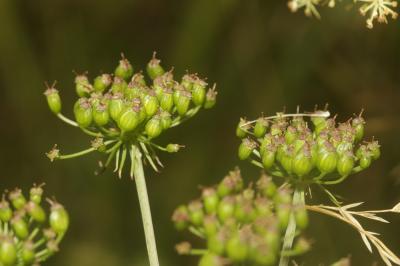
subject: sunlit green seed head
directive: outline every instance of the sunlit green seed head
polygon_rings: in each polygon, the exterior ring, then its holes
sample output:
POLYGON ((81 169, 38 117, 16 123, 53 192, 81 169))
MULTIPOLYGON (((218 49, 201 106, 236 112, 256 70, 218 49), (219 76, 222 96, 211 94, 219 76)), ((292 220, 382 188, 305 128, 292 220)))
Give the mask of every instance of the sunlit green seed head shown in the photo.
POLYGON ((93 90, 93 88, 89 81, 87 76, 84 74, 80 74, 82 75, 77 75, 75 78, 75 88, 76 92, 79 97, 88 97, 93 90))
POLYGON ((184 205, 180 205, 174 212, 172 218, 172 220, 177 230, 181 231, 187 228, 189 223, 189 212, 186 206, 184 205))
POLYGON ((42 207, 38 204, 32 201, 31 201, 27 203, 26 208, 27 211, 30 217, 34 220, 40 223, 43 223, 46 219, 46 214, 42 207))
POLYGON ((114 73, 115 76, 123 79, 126 80, 130 79, 133 74, 133 68, 130 62, 122 55, 122 59, 120 60, 118 65, 115 70, 114 73))
POLYGON ((17 248, 14 242, 11 237, 6 236, 2 236, 0 240, 0 261, 2 265, 7 266, 14 266, 17 261, 17 248))
POLYGON ((97 76, 94 80, 93 87, 96 92, 100 92, 102 93, 110 86, 112 82, 112 78, 110 74, 104 74, 97 76))
POLYGON ((22 214, 17 213, 11 220, 11 226, 14 233, 18 238, 23 240, 27 238, 29 235, 29 230, 27 222, 23 219, 22 214))
POLYGON ((194 104, 194 105, 199 106, 203 105, 204 101, 205 103, 206 95, 206 89, 207 83, 203 80, 198 78, 194 81, 191 92, 192 92, 192 100, 194 104))
POLYGON ((146 67, 147 73, 151 79, 155 79, 155 78, 160 76, 164 74, 165 72, 163 68, 160 64, 161 61, 160 60, 156 58, 156 52, 154 52, 153 55, 153 57, 149 62, 146 67))
POLYGON ((138 126, 140 122, 139 111, 137 107, 127 107, 122 113, 119 118, 118 123, 118 127, 123 131, 127 132, 135 130, 137 126, 138 126))
POLYGON ((69 222, 70 222, 68 213, 62 205, 58 203, 52 203, 49 219, 50 225, 52 229, 53 230, 58 234, 63 234, 66 232, 69 227, 69 222))
POLYGON ((146 123, 145 127, 145 131, 148 137, 151 138, 155 138, 159 136, 162 132, 163 128, 161 122, 161 120, 159 116, 154 116, 146 123))
POLYGON ((79 126, 83 128, 87 128, 88 127, 92 124, 93 118, 92 111, 92 107, 89 101, 85 98, 80 98, 77 102, 74 107, 74 111, 75 119, 79 126))
POLYGON ((204 108, 206 109, 210 109, 215 106, 216 102, 217 94, 216 87, 215 83, 213 87, 214 88, 209 89, 206 94, 206 97, 204 103, 204 108))
POLYGON ((44 94, 45 94, 49 108, 54 114, 58 114, 61 112, 62 106, 61 98, 60 98, 58 90, 52 87, 47 89, 44 94))
POLYGON ((253 133, 256 138, 263 138, 266 133, 268 125, 268 120, 267 120, 262 117, 258 119, 255 125, 254 126, 253 133))

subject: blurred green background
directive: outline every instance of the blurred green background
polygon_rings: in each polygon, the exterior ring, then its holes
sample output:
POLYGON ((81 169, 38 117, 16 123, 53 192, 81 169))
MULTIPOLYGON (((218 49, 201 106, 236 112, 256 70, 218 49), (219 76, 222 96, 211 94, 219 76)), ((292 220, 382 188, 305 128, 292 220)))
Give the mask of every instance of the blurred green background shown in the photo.
MULTIPOLYGON (((391 207, 400 200, 400 116, 400 42, 399 21, 390 21, 389 25, 378 25, 372 30, 365 29, 365 21, 354 7, 341 4, 333 10, 323 9, 321 21, 304 17, 301 13, 293 14, 288 11, 285 0, 268 1, 258 0, 104 1, 46 0, 42 1, 0 0, 0 135, 1 189, 17 187, 29 188, 33 182, 46 182, 47 195, 57 195, 57 199, 66 205, 71 215, 71 229, 61 247, 61 251, 45 265, 71 266, 147 265, 144 239, 134 182, 126 178, 120 180, 109 171, 99 177, 93 174, 100 156, 96 155, 51 164, 44 154, 57 142, 63 152, 72 152, 88 146, 89 138, 58 120, 49 111, 43 95, 45 81, 57 80, 67 115, 71 117, 74 95, 72 70, 79 72, 88 70, 91 77, 103 71, 113 71, 122 51, 137 69, 143 68, 155 50, 166 67, 174 66, 178 77, 188 69, 207 77, 210 83, 217 82, 219 93, 217 106, 162 136, 158 143, 178 142, 188 147, 175 155, 161 155, 166 167, 160 175, 147 168, 146 173, 162 266, 195 265, 195 259, 176 256, 173 245, 187 237, 176 232, 170 222, 171 213, 176 206, 199 195, 198 186, 216 183, 234 166, 239 165, 246 180, 253 180, 258 174, 258 169, 237 160, 236 151, 239 142, 233 134, 240 116, 255 118, 263 112, 270 115, 285 107, 293 112, 298 104, 305 110, 312 110, 314 105, 329 103, 331 111, 343 120, 364 108, 367 121, 367 135, 376 137, 381 142, 383 155, 369 170, 357 175, 335 188, 335 192, 343 195, 346 202, 366 201, 365 208, 380 208, 391 207)), ((325 265, 351 253, 355 265, 370 265, 379 259, 377 255, 370 255, 353 229, 330 218, 313 215, 308 234, 315 241, 313 251, 302 259, 306 265, 325 265)), ((391 225, 366 224, 382 233, 382 237, 396 253, 400 255, 400 218, 393 215, 391 225)), ((316 193, 314 201, 326 201, 325 197, 316 193)))

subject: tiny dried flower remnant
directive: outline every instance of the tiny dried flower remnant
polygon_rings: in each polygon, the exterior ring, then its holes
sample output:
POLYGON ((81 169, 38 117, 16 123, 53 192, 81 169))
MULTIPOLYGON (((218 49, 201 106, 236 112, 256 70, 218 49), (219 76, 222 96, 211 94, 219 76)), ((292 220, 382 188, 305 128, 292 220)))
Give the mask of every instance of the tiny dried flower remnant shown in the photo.
POLYGON ((176 246, 177 252, 182 255, 200 255, 199 266, 246 265, 275 265, 280 256, 286 256, 290 257, 303 254, 310 249, 309 243, 302 237, 298 237, 292 249, 281 252, 283 233, 287 228, 292 211, 298 224, 298 234, 308 225, 308 217, 304 204, 292 205, 292 191, 287 187, 278 188, 269 176, 262 174, 254 189, 251 185, 244 187, 240 171, 236 169, 228 174, 219 184, 203 189, 201 199, 192 201, 188 204, 179 206, 175 211, 172 218, 177 230, 187 230, 205 241, 205 247, 200 249, 192 247, 188 242, 182 242, 176 246))
POLYGON ((127 158, 131 159, 130 175, 133 176, 135 154, 144 154, 145 158, 156 171, 162 165, 155 152, 156 149, 171 153, 176 152, 183 146, 176 144, 169 144, 164 147, 157 145, 153 140, 165 131, 180 124, 184 121, 194 116, 202 108, 207 109, 213 107, 216 101, 215 85, 208 89, 208 84, 196 74, 187 74, 182 77, 180 82, 176 81, 172 71, 165 71, 155 53, 146 67, 148 78, 143 75, 141 71, 135 73, 130 62, 123 55, 113 74, 102 74, 94 78, 92 84, 86 74, 78 74, 75 79, 75 90, 79 97, 73 108, 75 121, 67 118, 61 112, 61 99, 55 85, 49 86, 45 93, 50 110, 66 123, 79 128, 85 133, 95 138, 91 143, 91 147, 77 153, 66 155, 61 154, 56 146, 47 155, 51 160, 72 158, 96 151, 104 153, 108 156, 105 163, 100 163, 104 169, 115 160, 115 169, 121 177, 127 158))
POLYGON ((62 205, 54 201, 48 200, 51 206, 48 214, 42 206, 43 186, 35 186, 30 189, 29 198, 25 197, 20 189, 16 189, 10 192, 8 196, 9 200, 6 200, 4 193, 0 205, 0 219, 1 223, 0 232, 0 265, 14 266, 35 265, 39 265, 53 255, 59 250, 58 246, 65 234, 69 226, 69 217, 67 212, 62 205))

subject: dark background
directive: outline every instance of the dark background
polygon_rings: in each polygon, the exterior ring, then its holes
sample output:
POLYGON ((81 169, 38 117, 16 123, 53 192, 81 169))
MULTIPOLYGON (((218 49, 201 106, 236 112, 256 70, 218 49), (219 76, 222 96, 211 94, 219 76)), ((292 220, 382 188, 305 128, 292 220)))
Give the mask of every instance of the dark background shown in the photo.
MULTIPOLYGON (((240 116, 255 118, 262 113, 273 114, 285 106, 293 112, 298 104, 305 110, 312 110, 314 105, 329 103, 332 113, 339 113, 339 120, 344 120, 364 107, 368 137, 375 136, 382 145, 382 157, 368 170, 351 178, 334 189, 348 202, 366 201, 365 208, 390 208, 400 200, 399 88, 400 46, 399 21, 390 21, 389 25, 376 25, 372 31, 365 28, 365 20, 354 7, 343 4, 332 10, 324 7, 321 21, 307 18, 301 13, 293 14, 287 9, 285 0, 269 1, 258 0, 106 1, 47 0, 43 1, 0 0, 0 160, 2 189, 18 186, 28 189, 33 182, 46 182, 47 195, 53 195, 69 209, 72 227, 61 245, 61 252, 48 261, 46 265, 71 266, 147 265, 146 253, 137 197, 134 183, 127 178, 120 180, 110 171, 100 176, 93 175, 99 155, 92 155, 51 164, 44 155, 56 142, 65 153, 77 151, 88 146, 89 138, 55 118, 48 109, 43 94, 45 81, 57 80, 66 112, 69 117, 75 99, 72 69, 81 72, 88 70, 92 77, 103 71, 112 72, 122 51, 138 70, 144 67, 155 49, 166 67, 174 66, 179 77, 187 69, 218 83, 219 95, 217 107, 202 113, 178 128, 169 131, 160 138, 159 143, 177 142, 188 146, 181 153, 161 156, 167 167, 159 174, 146 170, 160 257, 163 266, 182 265, 196 265, 193 259, 176 256, 173 245, 186 237, 176 232, 170 222, 171 213, 176 206, 199 195, 198 186, 216 183, 229 170, 238 164, 247 180, 255 180, 259 171, 247 163, 240 163, 235 155, 238 144, 234 131, 240 116)), ((379 259, 377 255, 369 255, 358 234, 350 227, 332 219, 312 214, 308 234, 314 241, 314 249, 304 259, 306 265, 328 264, 351 253, 355 265, 370 265, 379 259)), ((400 218, 391 214, 391 225, 365 223, 372 230, 378 230, 391 248, 399 255, 400 218)), ((326 201, 317 193, 313 201, 326 201)))

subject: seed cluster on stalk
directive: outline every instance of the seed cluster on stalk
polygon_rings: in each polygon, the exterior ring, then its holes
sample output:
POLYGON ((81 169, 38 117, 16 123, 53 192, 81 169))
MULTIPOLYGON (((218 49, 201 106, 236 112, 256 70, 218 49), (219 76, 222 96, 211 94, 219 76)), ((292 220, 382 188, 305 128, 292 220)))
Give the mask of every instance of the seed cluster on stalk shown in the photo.
POLYGON ((47 213, 42 205, 43 190, 42 186, 33 186, 30 190, 29 197, 25 197, 20 189, 16 189, 8 193, 8 201, 5 193, 0 203, 0 265, 11 266, 39 265, 57 252, 59 244, 63 238, 69 226, 69 217, 67 212, 61 204, 51 200, 47 200, 50 204, 50 209, 47 213))
POLYGON ((172 153, 178 151, 182 146, 175 144, 169 144, 163 148, 152 141, 165 131, 194 116, 201 108, 208 109, 213 107, 216 102, 216 96, 215 85, 209 89, 207 82, 196 74, 186 74, 178 81, 174 80, 173 70, 165 71, 155 54, 146 67, 147 77, 140 71, 135 73, 130 62, 123 55, 113 74, 102 74, 98 76, 91 82, 86 74, 77 75, 75 79, 75 88, 79 98, 76 102, 73 109, 75 117, 75 121, 69 119, 61 114, 62 105, 60 97, 55 85, 49 86, 45 93, 50 110, 66 123, 81 128, 83 132, 96 138, 92 141, 92 148, 70 155, 62 155, 56 147, 46 155, 52 160, 72 158, 95 151, 99 151, 109 155, 106 162, 100 164, 103 170, 115 159, 115 170, 121 175, 127 158, 131 158, 131 178, 133 174, 135 149, 140 149, 149 163, 155 170, 162 165, 155 153, 155 149, 172 153))
POLYGON ((241 160, 250 159, 252 163, 264 169, 271 175, 285 178, 291 182, 297 182, 327 184, 336 184, 342 182, 350 175, 361 171, 370 166, 371 162, 379 158, 380 154, 380 147, 377 141, 373 140, 368 142, 363 141, 365 122, 361 114, 341 123, 336 123, 336 117, 329 118, 330 114, 327 110, 304 114, 289 114, 279 113, 275 116, 267 117, 261 117, 254 121, 248 121, 241 119, 236 130, 236 134, 242 141, 238 150, 238 155, 241 160))
POLYGON ((281 254, 282 238, 288 224, 292 212, 298 224, 298 234, 307 226, 308 222, 307 212, 304 205, 292 206, 292 190, 287 186, 278 188, 269 176, 262 174, 253 189, 252 183, 245 187, 239 169, 229 173, 217 186, 203 188, 201 198, 192 201, 188 204, 179 206, 173 214, 172 219, 177 230, 188 230, 192 233, 206 242, 206 249, 193 248, 189 242, 182 242, 176 246, 177 252, 183 255, 201 255, 198 266, 247 265, 275 265, 280 256, 295 256, 300 255, 309 250, 309 243, 300 236, 291 250, 287 250, 285 254, 281 254))

